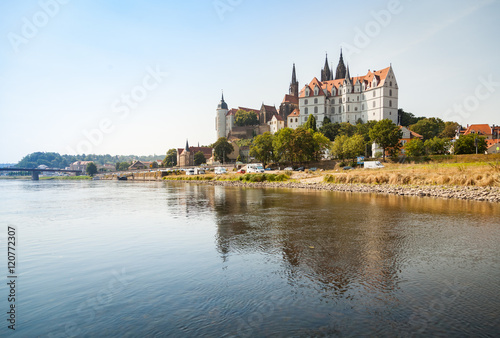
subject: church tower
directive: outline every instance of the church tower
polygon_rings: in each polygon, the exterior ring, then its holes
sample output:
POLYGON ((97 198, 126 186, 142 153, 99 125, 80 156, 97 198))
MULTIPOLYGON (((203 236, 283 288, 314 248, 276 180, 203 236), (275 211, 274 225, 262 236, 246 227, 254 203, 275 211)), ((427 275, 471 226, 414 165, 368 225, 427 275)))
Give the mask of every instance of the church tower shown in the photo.
POLYGON ((326 54, 325 65, 321 72, 321 82, 326 81, 332 80, 332 76, 328 62, 328 59, 326 54))
POLYGON ((293 96, 298 97, 299 89, 299 83, 296 79, 296 75, 295 64, 293 64, 292 78, 289 90, 289 95, 293 96))
POLYGON ((340 56, 340 57, 336 72, 335 79, 345 79, 346 75, 346 67, 343 60, 342 50, 341 49, 340 56))
POLYGON ((226 116, 228 112, 228 106, 226 102, 224 101, 224 97, 222 93, 222 98, 217 108, 216 113, 216 123, 217 139, 221 137, 225 137, 227 136, 226 129, 226 116))

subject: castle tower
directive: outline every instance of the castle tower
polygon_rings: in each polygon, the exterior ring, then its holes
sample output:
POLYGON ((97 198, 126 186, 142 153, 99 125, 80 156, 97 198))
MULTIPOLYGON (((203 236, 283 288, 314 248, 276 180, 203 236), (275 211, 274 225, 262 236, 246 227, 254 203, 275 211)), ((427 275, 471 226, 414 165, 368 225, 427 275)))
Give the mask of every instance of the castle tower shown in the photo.
POLYGON ((346 75, 346 67, 343 60, 342 49, 341 49, 339 62, 337 67, 335 79, 345 79, 346 75))
POLYGON ((225 103, 223 95, 222 93, 222 98, 217 108, 216 113, 216 123, 217 139, 222 137, 226 137, 227 136, 226 129, 226 116, 228 112, 228 106, 226 102, 225 103))
POLYGON ((299 83, 296 79, 296 75, 295 64, 293 64, 292 78, 289 91, 289 95, 293 96, 298 97, 299 89, 299 83))
POLYGON ((327 55, 326 54, 325 65, 321 72, 321 82, 325 81, 329 81, 331 78, 331 74, 330 67, 329 67, 327 55))

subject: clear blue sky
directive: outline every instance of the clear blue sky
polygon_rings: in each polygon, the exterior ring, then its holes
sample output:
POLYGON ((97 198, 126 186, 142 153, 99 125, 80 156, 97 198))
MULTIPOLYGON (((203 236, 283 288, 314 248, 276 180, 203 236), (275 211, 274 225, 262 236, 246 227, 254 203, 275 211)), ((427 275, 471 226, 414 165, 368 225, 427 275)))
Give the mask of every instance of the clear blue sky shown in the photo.
POLYGON ((5 0, 0 3, 0 162, 18 162, 26 154, 37 151, 54 151, 62 154, 81 152, 103 154, 165 154, 169 148, 182 147, 188 138, 191 145, 206 145, 215 141, 215 111, 223 89, 229 107, 242 106, 259 109, 262 103, 279 105, 288 89, 292 64, 296 63, 298 79, 301 87, 320 74, 326 51, 335 67, 341 45, 353 76, 392 65, 400 88, 399 107, 418 116, 434 116, 464 124, 479 123, 500 124, 500 77, 498 32, 500 13, 499 0, 391 1, 314 1, 207 0, 201 1, 119 0, 57 0, 25 1, 5 0))

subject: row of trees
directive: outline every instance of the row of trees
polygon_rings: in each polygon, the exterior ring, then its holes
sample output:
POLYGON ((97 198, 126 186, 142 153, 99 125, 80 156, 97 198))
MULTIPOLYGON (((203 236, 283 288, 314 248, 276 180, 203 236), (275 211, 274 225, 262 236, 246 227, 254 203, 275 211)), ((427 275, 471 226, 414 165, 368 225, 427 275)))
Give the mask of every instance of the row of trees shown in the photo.
POLYGON ((250 150, 250 155, 254 157, 265 165, 271 162, 278 163, 302 163, 321 159, 323 153, 329 148, 331 143, 329 139, 324 136, 321 132, 315 132, 312 128, 308 129, 300 127, 296 129, 284 128, 274 134, 267 132, 254 138, 253 144, 250 150))

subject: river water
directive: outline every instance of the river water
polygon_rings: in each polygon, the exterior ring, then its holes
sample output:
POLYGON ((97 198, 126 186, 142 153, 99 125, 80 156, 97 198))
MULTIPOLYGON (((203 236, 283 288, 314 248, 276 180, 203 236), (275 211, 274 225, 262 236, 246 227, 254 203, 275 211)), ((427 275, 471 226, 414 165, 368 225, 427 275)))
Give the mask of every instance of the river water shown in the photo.
POLYGON ((238 188, 180 183, 104 181, 38 181, 0 180, 0 233, 4 283, 0 287, 1 336, 14 332, 8 328, 9 295, 6 242, 8 226, 16 227, 16 319, 14 336, 25 337, 111 336, 204 337, 416 336, 496 336, 500 331, 500 205, 481 202, 301 190, 238 188))

